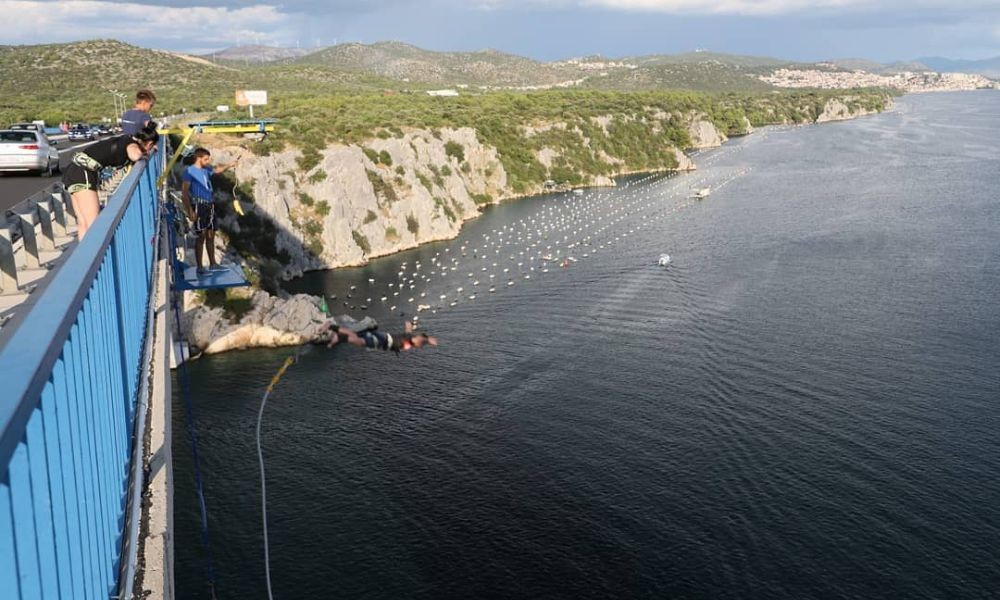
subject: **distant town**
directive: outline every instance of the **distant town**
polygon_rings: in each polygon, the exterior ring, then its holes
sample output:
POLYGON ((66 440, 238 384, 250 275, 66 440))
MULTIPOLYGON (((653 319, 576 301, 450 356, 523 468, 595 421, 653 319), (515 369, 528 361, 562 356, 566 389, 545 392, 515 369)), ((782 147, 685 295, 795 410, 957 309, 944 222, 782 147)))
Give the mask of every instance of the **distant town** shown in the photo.
MULTIPOLYGON (((846 89, 865 87, 884 87, 909 92, 962 91, 981 89, 1000 89, 1000 84, 979 74, 923 72, 904 72, 889 74, 878 74, 860 70, 850 71, 830 71, 815 69, 806 70, 782 68, 771 74, 759 76, 761 80, 778 87, 795 88, 846 89)), ((835 68, 833 64, 819 63, 817 66, 835 68)))

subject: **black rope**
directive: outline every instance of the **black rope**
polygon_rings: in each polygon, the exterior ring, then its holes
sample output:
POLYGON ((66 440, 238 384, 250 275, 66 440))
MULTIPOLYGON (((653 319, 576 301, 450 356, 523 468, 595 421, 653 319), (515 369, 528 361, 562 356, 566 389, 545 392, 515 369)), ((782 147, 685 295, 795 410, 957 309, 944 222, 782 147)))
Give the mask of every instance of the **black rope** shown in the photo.
MULTIPOLYGON (((201 521, 201 540, 206 556, 206 565, 208 585, 212 600, 216 600, 215 587, 215 573, 209 533, 207 509, 198 449, 198 435, 195 423, 195 414, 185 357, 182 350, 179 368, 182 393, 185 404, 186 426, 190 443, 194 470, 196 493, 198 498, 201 521)), ((177 243, 175 226, 176 210, 171 204, 166 207, 169 231, 171 270, 173 274, 173 262, 176 258, 177 243)), ((177 340, 183 340, 180 315, 177 298, 177 292, 172 290, 172 306, 177 327, 177 340)))

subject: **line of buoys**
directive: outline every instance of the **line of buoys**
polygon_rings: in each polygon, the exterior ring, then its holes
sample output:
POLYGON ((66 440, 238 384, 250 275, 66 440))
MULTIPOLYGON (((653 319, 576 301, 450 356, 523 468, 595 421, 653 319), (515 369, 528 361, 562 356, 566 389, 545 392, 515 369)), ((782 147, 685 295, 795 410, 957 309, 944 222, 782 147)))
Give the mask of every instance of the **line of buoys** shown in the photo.
MULTIPOLYGON (((515 278, 530 282, 533 274, 549 274, 548 263, 565 268, 609 250, 636 234, 655 225, 656 221, 691 206, 690 187, 709 187, 715 192, 750 172, 748 168, 739 169, 707 168, 735 151, 734 147, 708 154, 697 173, 679 176, 649 175, 628 181, 611 190, 588 190, 581 194, 566 195, 540 205, 534 213, 481 233, 477 238, 464 240, 456 247, 450 246, 437 252, 427 261, 402 262, 397 269, 395 281, 384 281, 381 293, 368 292, 385 305, 403 290, 410 290, 406 303, 413 304, 417 298, 427 298, 432 281, 438 280, 435 286, 453 287, 453 292, 439 293, 435 302, 417 302, 417 312, 429 311, 435 315, 438 310, 457 306, 462 300, 473 301, 478 297, 474 289, 484 281, 489 281, 488 292, 494 294, 499 290, 493 283, 500 274, 508 287, 515 286, 515 278), (463 283, 450 284, 451 276, 460 277, 463 283), (471 286, 470 293, 463 296, 466 286, 471 286)), ((368 277, 369 289, 377 286, 375 277, 368 277)))

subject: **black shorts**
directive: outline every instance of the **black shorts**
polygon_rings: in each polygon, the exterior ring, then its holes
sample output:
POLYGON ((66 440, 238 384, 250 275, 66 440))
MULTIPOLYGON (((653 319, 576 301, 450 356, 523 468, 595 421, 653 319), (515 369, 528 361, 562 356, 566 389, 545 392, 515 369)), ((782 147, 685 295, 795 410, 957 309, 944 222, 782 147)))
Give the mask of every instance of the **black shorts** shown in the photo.
POLYGON ((74 163, 71 163, 63 169, 62 182, 66 190, 71 194, 79 191, 86 190, 98 191, 101 183, 101 179, 100 172, 88 170, 74 163))
POLYGON ((216 231, 217 229, 214 204, 210 202, 195 202, 194 206, 195 214, 194 232, 199 233, 206 231, 216 231))

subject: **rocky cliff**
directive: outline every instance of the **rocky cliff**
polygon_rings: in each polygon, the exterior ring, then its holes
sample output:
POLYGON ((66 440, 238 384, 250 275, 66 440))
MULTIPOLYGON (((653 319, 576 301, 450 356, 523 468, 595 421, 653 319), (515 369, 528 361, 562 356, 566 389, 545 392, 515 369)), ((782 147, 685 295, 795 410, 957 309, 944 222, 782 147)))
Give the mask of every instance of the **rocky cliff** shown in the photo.
MULTIPOLYGON (((545 191, 543 183, 530 186, 526 193, 514 194, 508 186, 507 174, 496 148, 483 145, 472 128, 426 130, 410 130, 398 136, 377 137, 358 145, 332 145, 321 151, 319 162, 304 172, 299 168, 300 151, 291 149, 260 156, 245 153, 235 173, 242 188, 252 190, 254 219, 226 219, 225 228, 233 238, 256 235, 246 227, 256 227, 260 219, 272 222, 273 253, 280 264, 278 278, 287 279, 307 271, 362 264, 370 259, 410 248, 422 243, 456 237, 464 221, 476 216, 484 205, 545 191)), ((717 147, 727 139, 703 114, 689 116, 688 129, 693 148, 717 147)), ((596 155, 607 167, 608 174, 579 174, 584 186, 614 186, 612 176, 634 172, 634 168, 619 158, 601 151, 596 155)), ((579 129, 567 128, 565 123, 542 123, 522 128, 526 138, 559 128, 578 139, 579 146, 589 148, 591 141, 579 129)), ((558 166, 564 150, 542 145, 535 153, 535 159, 547 169, 558 166)), ((671 155, 675 170, 694 170, 695 164, 677 147, 663 149, 671 155)), ((234 146, 212 148, 219 163, 242 151, 234 146)))
POLYGON ((816 119, 816 123, 820 123, 851 119, 874 113, 879 111, 866 109, 862 106, 851 106, 856 99, 852 97, 848 96, 842 99, 836 98, 829 99, 825 104, 823 110, 816 119))
POLYGON ((257 289, 241 296, 249 310, 238 317, 228 313, 224 306, 214 306, 205 302, 204 296, 188 293, 185 297, 185 308, 182 323, 188 343, 207 355, 236 349, 293 346, 311 342, 318 339, 327 317, 320 308, 320 300, 305 294, 279 298, 257 289))

